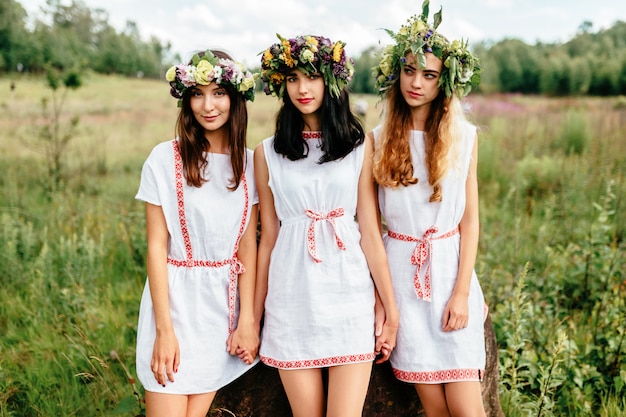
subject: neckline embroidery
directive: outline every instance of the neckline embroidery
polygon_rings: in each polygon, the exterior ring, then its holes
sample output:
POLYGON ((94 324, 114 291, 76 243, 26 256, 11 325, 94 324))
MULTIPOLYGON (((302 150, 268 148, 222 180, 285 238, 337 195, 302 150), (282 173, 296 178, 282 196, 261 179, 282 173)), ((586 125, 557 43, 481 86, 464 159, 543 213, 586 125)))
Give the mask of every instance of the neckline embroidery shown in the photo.
POLYGON ((307 139, 320 139, 322 136, 322 132, 320 131, 303 131, 302 134, 302 138, 306 140, 307 139))

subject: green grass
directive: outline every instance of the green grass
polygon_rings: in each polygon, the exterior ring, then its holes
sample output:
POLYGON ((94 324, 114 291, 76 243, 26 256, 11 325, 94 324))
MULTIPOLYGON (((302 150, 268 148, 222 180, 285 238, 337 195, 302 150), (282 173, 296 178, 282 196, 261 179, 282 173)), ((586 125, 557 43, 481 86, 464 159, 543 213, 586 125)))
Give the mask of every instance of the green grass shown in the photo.
MULTIPOLYGON (((55 191, 50 191, 37 129, 43 124, 40 101, 51 94, 39 78, 18 79, 16 90, 0 99, 0 286, 0 416, 109 416, 122 401, 128 416, 140 413, 141 388, 134 380, 136 318, 145 277, 145 244, 143 206, 134 200, 142 164, 154 144, 173 138, 177 107, 164 82, 89 75, 80 89, 69 93, 62 122, 78 115, 80 122, 63 159, 63 181, 55 191)), ((480 126, 479 160, 481 233, 477 270, 491 311, 500 349, 501 399, 507 416, 623 416, 626 379, 625 338, 626 284, 624 195, 626 160, 626 109, 618 99, 555 99, 519 96, 476 96, 471 99, 473 120, 480 126)), ((249 147, 271 135, 278 101, 260 94, 249 107, 249 147)), ((375 96, 364 96, 370 106, 364 122, 368 131, 377 124, 380 110, 375 96)), ((9 80, 0 78, 0 91, 9 91, 9 80)))

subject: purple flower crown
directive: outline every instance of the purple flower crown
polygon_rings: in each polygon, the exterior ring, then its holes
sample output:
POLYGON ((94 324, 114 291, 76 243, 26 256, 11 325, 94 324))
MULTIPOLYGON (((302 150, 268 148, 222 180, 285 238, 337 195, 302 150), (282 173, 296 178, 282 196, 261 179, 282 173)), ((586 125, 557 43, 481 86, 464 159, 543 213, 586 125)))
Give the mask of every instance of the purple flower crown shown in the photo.
POLYGON ((219 85, 230 85, 247 100, 254 101, 254 93, 255 79, 259 76, 245 70, 242 64, 231 60, 217 57, 209 50, 194 54, 189 65, 185 64, 180 64, 170 67, 166 73, 165 78, 171 85, 170 93, 173 97, 178 99, 180 107, 182 97, 187 89, 196 85, 207 85, 213 82, 219 85))
POLYGON ((280 41, 272 45, 263 52, 261 61, 262 67, 261 78, 265 84, 264 90, 266 94, 281 97, 285 94, 285 76, 295 69, 297 69, 308 75, 319 72, 322 76, 327 87, 332 97, 338 97, 343 89, 353 77, 354 71, 353 60, 347 57, 344 49, 345 43, 341 41, 332 42, 327 38, 321 36, 307 35, 287 39, 278 34, 276 35, 280 41))

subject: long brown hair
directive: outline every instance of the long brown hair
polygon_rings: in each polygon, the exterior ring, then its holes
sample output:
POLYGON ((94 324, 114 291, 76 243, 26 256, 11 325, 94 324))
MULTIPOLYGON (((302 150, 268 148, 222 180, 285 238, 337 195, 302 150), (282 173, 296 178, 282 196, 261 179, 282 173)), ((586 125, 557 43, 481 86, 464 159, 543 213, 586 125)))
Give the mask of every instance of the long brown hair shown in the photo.
MULTIPOLYGON (((190 105, 193 88, 188 88, 182 98, 182 104, 177 119, 176 128, 183 165, 183 172, 188 185, 198 187, 208 180, 202 174, 208 165, 208 161, 204 156, 204 152, 209 151, 210 145, 205 136, 205 130, 196 120, 190 105)), ((244 97, 228 84, 219 85, 225 89, 230 99, 230 112, 229 119, 226 124, 228 143, 233 174, 231 184, 228 188, 233 191, 237 189, 242 177, 247 156, 246 149, 246 139, 248 116, 246 104, 244 97)), ((230 55, 222 51, 212 50, 213 54, 220 58, 233 60, 230 55)))
MULTIPOLYGON (((387 94, 385 102, 385 115, 381 134, 380 145, 376 148, 373 172, 376 182, 380 185, 390 187, 406 186, 417 183, 418 179, 413 176, 413 167, 410 150, 409 135, 412 128, 412 119, 411 110, 401 94, 399 83, 397 81, 387 94)), ((430 197, 430 202, 442 201, 441 182, 449 167, 450 160, 449 155, 453 142, 458 139, 458 122, 465 120, 458 98, 453 95, 449 99, 441 89, 438 95, 431 103, 429 114, 425 122, 424 138, 425 142, 425 162, 428 174, 428 181, 433 188, 433 192, 430 197)))

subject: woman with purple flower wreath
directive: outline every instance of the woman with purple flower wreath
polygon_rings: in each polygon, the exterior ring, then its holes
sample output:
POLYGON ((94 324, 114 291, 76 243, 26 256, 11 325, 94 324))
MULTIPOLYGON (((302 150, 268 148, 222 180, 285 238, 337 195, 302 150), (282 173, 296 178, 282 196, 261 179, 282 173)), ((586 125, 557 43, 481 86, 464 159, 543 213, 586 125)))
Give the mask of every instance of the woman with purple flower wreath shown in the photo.
POLYGON ((258 216, 252 152, 246 148, 247 111, 245 102, 254 98, 254 76, 224 52, 211 50, 195 54, 187 65, 181 64, 170 68, 165 76, 171 87, 171 95, 177 99, 180 108, 176 125, 177 138, 156 145, 143 165, 140 186, 136 198, 146 203, 147 258, 148 276, 140 306, 136 352, 137 374, 145 390, 147 417, 205 417, 217 390, 239 377, 257 362, 258 332, 254 325, 254 294, 256 270, 256 228, 258 216))
POLYGON ((375 142, 374 176, 377 182, 380 208, 389 230, 384 240, 400 315, 397 345, 390 358, 392 369, 399 380, 414 384, 427 417, 465 416, 484 417, 480 382, 484 376, 485 363, 484 322, 486 311, 483 294, 474 269, 479 235, 476 127, 466 120, 460 101, 480 81, 478 60, 468 51, 466 42, 448 40, 436 31, 441 19, 441 10, 434 15, 434 24, 428 24, 429 2, 425 0, 420 16, 414 16, 395 33, 388 31, 396 43, 385 49, 376 71, 376 84, 385 106, 382 124, 368 135, 368 140, 375 142))
POLYGON ((361 417, 374 359, 386 360, 394 346, 398 315, 392 292, 388 266, 378 225, 376 195, 371 170, 373 147, 364 142, 364 132, 358 120, 351 112, 346 86, 353 74, 352 62, 346 57, 343 42, 334 42, 322 36, 300 36, 287 40, 279 36, 279 41, 263 52, 261 77, 266 84, 265 92, 283 99, 277 116, 275 134, 258 145, 254 152, 262 231, 258 254, 257 277, 256 319, 259 325, 264 314, 260 353, 261 360, 268 365, 277 368, 288 398, 294 417, 361 417), (379 293, 386 319, 379 334, 375 334, 375 288, 379 293), (328 390, 324 391, 322 368, 328 369, 328 390))

